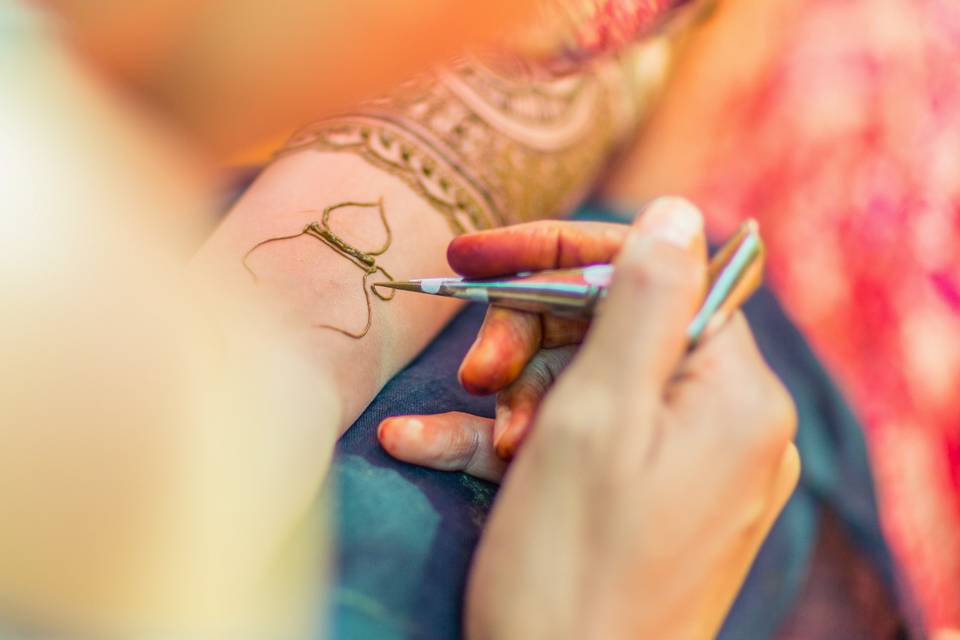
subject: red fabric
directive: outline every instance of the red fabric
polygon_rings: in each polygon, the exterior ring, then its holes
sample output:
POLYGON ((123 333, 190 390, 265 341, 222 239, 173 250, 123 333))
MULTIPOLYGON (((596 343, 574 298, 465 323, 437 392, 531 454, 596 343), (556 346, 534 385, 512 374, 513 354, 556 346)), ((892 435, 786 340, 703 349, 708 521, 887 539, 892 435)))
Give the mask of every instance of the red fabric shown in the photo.
POLYGON ((655 29, 664 19, 669 9, 689 0, 550 0, 539 4, 540 14, 538 20, 522 33, 519 41, 515 43, 522 53, 559 70, 577 65, 581 62, 594 56, 617 51, 655 29))
MULTIPOLYGON (((769 279, 845 389, 865 423, 886 532, 929 630, 960 626, 960 7, 955 0, 807 0, 768 76, 742 89, 722 121, 735 142, 717 149, 712 168, 696 194, 717 234, 729 234, 746 215, 758 218, 769 247, 769 279)), ((559 0, 578 26, 563 39, 561 50, 571 59, 616 49, 654 24, 673 2, 666 0, 559 0)))
POLYGON ((737 143, 718 151, 697 194, 718 234, 728 233, 747 215, 758 218, 769 249, 768 278, 844 387, 865 422, 886 532, 929 629, 960 626, 960 8, 955 0, 808 0, 770 74, 739 94, 723 121, 737 143))
POLYGON ((581 50, 592 53, 598 53, 618 50, 641 34, 655 26, 667 9, 676 4, 680 4, 675 0, 583 0, 584 4, 590 5, 593 13, 578 30, 576 40, 577 47, 581 50))

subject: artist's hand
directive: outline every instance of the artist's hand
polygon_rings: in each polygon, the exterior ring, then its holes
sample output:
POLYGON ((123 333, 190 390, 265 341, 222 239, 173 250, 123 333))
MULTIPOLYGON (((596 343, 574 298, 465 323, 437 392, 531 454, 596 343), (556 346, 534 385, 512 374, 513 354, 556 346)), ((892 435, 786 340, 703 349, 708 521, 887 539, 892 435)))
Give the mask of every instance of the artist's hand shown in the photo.
POLYGON ((474 564, 468 595, 468 633, 475 638, 524 637, 639 637, 706 638, 715 634, 768 530, 796 483, 800 465, 792 440, 796 416, 788 394, 761 357, 740 314, 687 356, 686 327, 701 299, 706 267, 699 216, 691 207, 676 205, 652 209, 630 232, 616 261, 616 276, 601 313, 595 320, 582 348, 547 395, 499 493, 474 564))
MULTIPOLYGON (((581 342, 588 326, 587 322, 490 306, 476 341, 464 359, 458 376, 466 391, 480 395, 497 393, 496 421, 460 413, 401 417, 384 421, 379 430, 381 442, 391 454, 406 461, 446 469, 460 469, 489 480, 498 480, 506 466, 503 461, 512 457, 532 422, 541 399, 581 342)), ((541 221, 455 237, 448 249, 448 262, 459 274, 470 277, 483 277, 556 268, 569 268, 613 260, 630 229, 628 225, 592 222, 541 221)))
MULTIPOLYGON (((385 420, 379 430, 381 442, 391 454, 406 461, 442 469, 461 470, 488 480, 498 481, 533 422, 543 396, 573 356, 587 329, 587 322, 490 306, 478 336, 460 367, 460 380, 465 389, 479 395, 497 393, 495 421, 458 412, 424 416, 407 416, 385 420)), ((556 268, 570 268, 613 260, 631 227, 621 224, 586 222, 543 221, 461 236, 450 242, 447 259, 457 272, 468 277, 483 277, 556 268)), ((692 206, 671 197, 654 201, 640 221, 641 227, 676 206, 692 206)), ((690 250, 699 257, 705 251, 701 236, 690 250)))

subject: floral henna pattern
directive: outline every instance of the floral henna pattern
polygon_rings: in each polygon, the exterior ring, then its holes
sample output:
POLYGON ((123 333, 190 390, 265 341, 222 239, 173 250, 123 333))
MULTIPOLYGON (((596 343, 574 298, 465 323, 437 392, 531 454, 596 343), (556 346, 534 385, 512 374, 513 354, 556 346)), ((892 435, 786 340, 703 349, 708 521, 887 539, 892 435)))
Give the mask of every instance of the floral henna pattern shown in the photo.
MULTIPOLYGON (((500 57, 494 63, 464 58, 444 70, 409 82, 392 95, 365 103, 355 112, 315 123, 297 132, 277 155, 308 149, 352 152, 405 181, 445 217, 452 231, 457 234, 566 213, 586 192, 616 145, 634 128, 642 108, 635 64, 642 56, 626 56, 593 62, 575 74, 556 74, 514 58, 500 57)), ((656 72, 645 75, 650 84, 661 80, 656 72)))
MULTIPOLYGON (((587 192, 615 149, 635 129, 664 80, 675 45, 684 29, 676 29, 617 53, 585 62, 570 72, 504 55, 484 61, 474 57, 458 60, 445 69, 410 80, 393 94, 366 102, 350 113, 314 123, 297 132, 276 155, 281 156, 306 150, 355 153, 374 166, 402 180, 443 216, 454 235, 568 213, 587 192)), ((372 316, 367 279, 378 271, 389 278, 370 253, 358 252, 331 233, 325 222, 332 208, 324 211, 324 222, 310 224, 298 234, 316 237, 365 271, 363 288, 368 310, 365 328, 357 333, 327 326, 357 339, 369 332, 372 316)))

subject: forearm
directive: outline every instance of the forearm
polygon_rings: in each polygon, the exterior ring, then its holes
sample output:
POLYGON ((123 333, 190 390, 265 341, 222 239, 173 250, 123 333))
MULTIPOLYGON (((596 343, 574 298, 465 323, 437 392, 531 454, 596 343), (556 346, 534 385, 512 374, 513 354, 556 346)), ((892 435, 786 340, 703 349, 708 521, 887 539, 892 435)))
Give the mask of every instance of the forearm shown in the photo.
POLYGON ((268 239, 297 234, 312 222, 323 224, 323 209, 343 203, 382 204, 383 219, 378 207, 345 206, 330 213, 326 228, 347 245, 365 253, 383 247, 389 235, 389 246, 381 255, 371 256, 377 265, 395 278, 448 274, 444 249, 452 234, 445 219, 402 180, 365 162, 354 154, 304 151, 284 156, 268 167, 239 201, 197 257, 197 266, 250 288, 298 334, 319 365, 331 371, 341 407, 341 430, 350 424, 389 377, 418 352, 458 308, 454 302, 437 298, 401 295, 387 302, 370 293, 369 284, 386 278, 381 271, 370 275, 364 292, 365 269, 326 242, 311 235, 268 243, 247 254, 256 244, 268 239))
MULTIPOLYGON (((638 113, 635 97, 642 93, 625 60, 600 61, 575 75, 556 77, 524 65, 500 61, 496 68, 472 59, 415 80, 391 96, 359 106, 353 113, 311 125, 298 132, 239 202, 200 254, 201 263, 262 292, 304 335, 312 352, 336 373, 345 429, 385 381, 424 346, 457 308, 449 301, 403 294, 388 302, 372 297, 368 332, 363 272, 382 266, 394 279, 446 274, 445 245, 457 233, 566 213, 587 190, 622 134, 635 123, 638 113), (332 233, 350 248, 369 252, 384 245, 388 228, 392 237, 389 246, 364 267, 316 234, 261 245, 247 256, 248 273, 241 260, 258 243, 299 233, 315 221, 314 232, 332 233), (383 201, 383 222, 374 207, 345 207, 332 211, 324 224, 323 209, 349 202, 374 204, 383 201)), ((386 277, 380 271, 370 274, 370 280, 386 277)))
POLYGON ((112 0, 92 4, 81 0, 45 0, 63 19, 63 30, 70 40, 106 72, 122 80, 141 97, 149 100, 188 133, 191 143, 231 151, 280 133, 318 114, 327 114, 393 85, 401 77, 423 69, 467 46, 488 42, 527 20, 537 2, 509 0, 454 3, 418 0, 399 3, 388 0, 363 0, 315 2, 286 1, 263 12, 260 2, 241 0, 225 3, 203 0, 130 3, 112 0))
MULTIPOLYGON (((9 211, 27 213, 5 256, 17 265, 1 292, 11 310, 4 342, 8 377, 0 508, 7 529, 0 538, 0 597, 15 610, 18 600, 39 616, 190 619, 210 593, 230 604, 222 584, 239 587, 269 560, 312 504, 329 458, 331 425, 346 427, 390 375, 418 351, 455 309, 446 302, 415 296, 372 302, 370 331, 360 340, 316 326, 325 323, 359 334, 366 325, 361 269, 314 236, 268 245, 248 256, 257 281, 240 264, 248 249, 272 236, 298 233, 327 207, 351 200, 382 202, 393 243, 375 262, 397 277, 444 273, 444 244, 467 222, 453 223, 463 215, 478 227, 560 211, 587 186, 612 145, 608 100, 618 96, 588 77, 587 103, 574 100, 546 120, 550 126, 511 126, 511 119, 482 113, 462 98, 449 102, 489 147, 453 149, 441 130, 414 118, 402 126, 412 141, 408 151, 425 153, 439 162, 390 170, 356 149, 329 149, 312 143, 269 166, 204 247, 195 265, 204 275, 223 276, 211 295, 195 299, 174 274, 180 266, 169 246, 185 232, 172 219, 197 219, 207 203, 195 184, 194 167, 153 137, 146 118, 133 118, 78 68, 52 68, 33 50, 26 51, 44 73, 14 75, 23 85, 0 122, 23 144, 10 148, 13 190, 9 211), (305 367, 282 327, 250 319, 263 309, 235 300, 233 282, 262 297, 301 334, 316 366, 305 367), (332 370, 337 399, 329 399, 321 370, 332 370), (57 119, 49 105, 70 105, 74 120, 57 119), (590 116, 568 128, 570 113, 590 116), (432 131, 429 144, 415 131, 432 131), (555 139, 558 130, 576 133, 555 139)), ((330 226, 345 242, 362 249, 387 227, 364 212, 337 211, 330 226)), ((386 131, 385 119, 375 119, 374 134, 386 131)))

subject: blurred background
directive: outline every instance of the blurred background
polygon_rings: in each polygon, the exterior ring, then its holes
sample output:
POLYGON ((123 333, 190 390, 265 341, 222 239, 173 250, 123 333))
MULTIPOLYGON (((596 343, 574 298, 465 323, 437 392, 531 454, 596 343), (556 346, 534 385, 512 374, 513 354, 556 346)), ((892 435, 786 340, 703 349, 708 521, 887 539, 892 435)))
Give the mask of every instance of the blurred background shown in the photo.
POLYGON ((960 72, 960 9, 948 0, 819 0, 753 3, 738 0, 720 3, 718 18, 699 34, 674 73, 674 87, 661 106, 640 151, 651 187, 682 193, 703 204, 712 229, 725 234, 747 215, 759 219, 769 250, 768 279, 847 395, 865 427, 885 532, 899 562, 903 580, 910 585, 931 629, 960 620, 960 72))
MULTIPOLYGON (((897 561, 898 577, 924 629, 960 627, 960 10, 955 0, 719 0, 710 4, 663 0, 552 0, 548 2, 417 3, 365 0, 354 2, 215 2, 137 2, 65 0, 32 3, 0 1, 1 73, 40 95, 38 110, 22 109, 0 94, 0 112, 12 141, 0 154, 8 179, 32 180, 30 167, 48 167, 52 156, 39 154, 13 123, 46 120, 47 143, 84 145, 100 154, 109 133, 141 127, 146 133, 117 156, 118 175, 153 173, 184 191, 156 188, 190 226, 188 247, 195 246, 221 207, 182 204, 227 200, 297 125, 344 108, 470 46, 504 44, 561 72, 595 56, 610 54, 661 28, 681 5, 697 4, 696 27, 681 37, 676 56, 663 61, 666 84, 652 114, 597 191, 626 209, 665 192, 687 196, 703 207, 713 236, 728 235, 746 216, 759 219, 768 248, 768 280, 849 399, 864 426, 885 535, 897 561), (82 60, 83 78, 106 94, 123 94, 123 107, 103 118, 98 135, 77 142, 69 119, 84 117, 97 100, 73 102, 45 86, 48 79, 77 72, 33 53, 21 33, 35 30, 63 43, 82 60), (162 138, 163 162, 127 165, 126 159, 162 138), (196 183, 216 183, 212 197, 196 183), (12 51, 29 62, 18 68, 12 51)), ((11 206, 2 215, 7 230, 22 230, 27 223, 11 206)), ((77 185, 50 208, 69 206, 77 185)), ((22 249, 5 242, 10 265, 22 249)))

